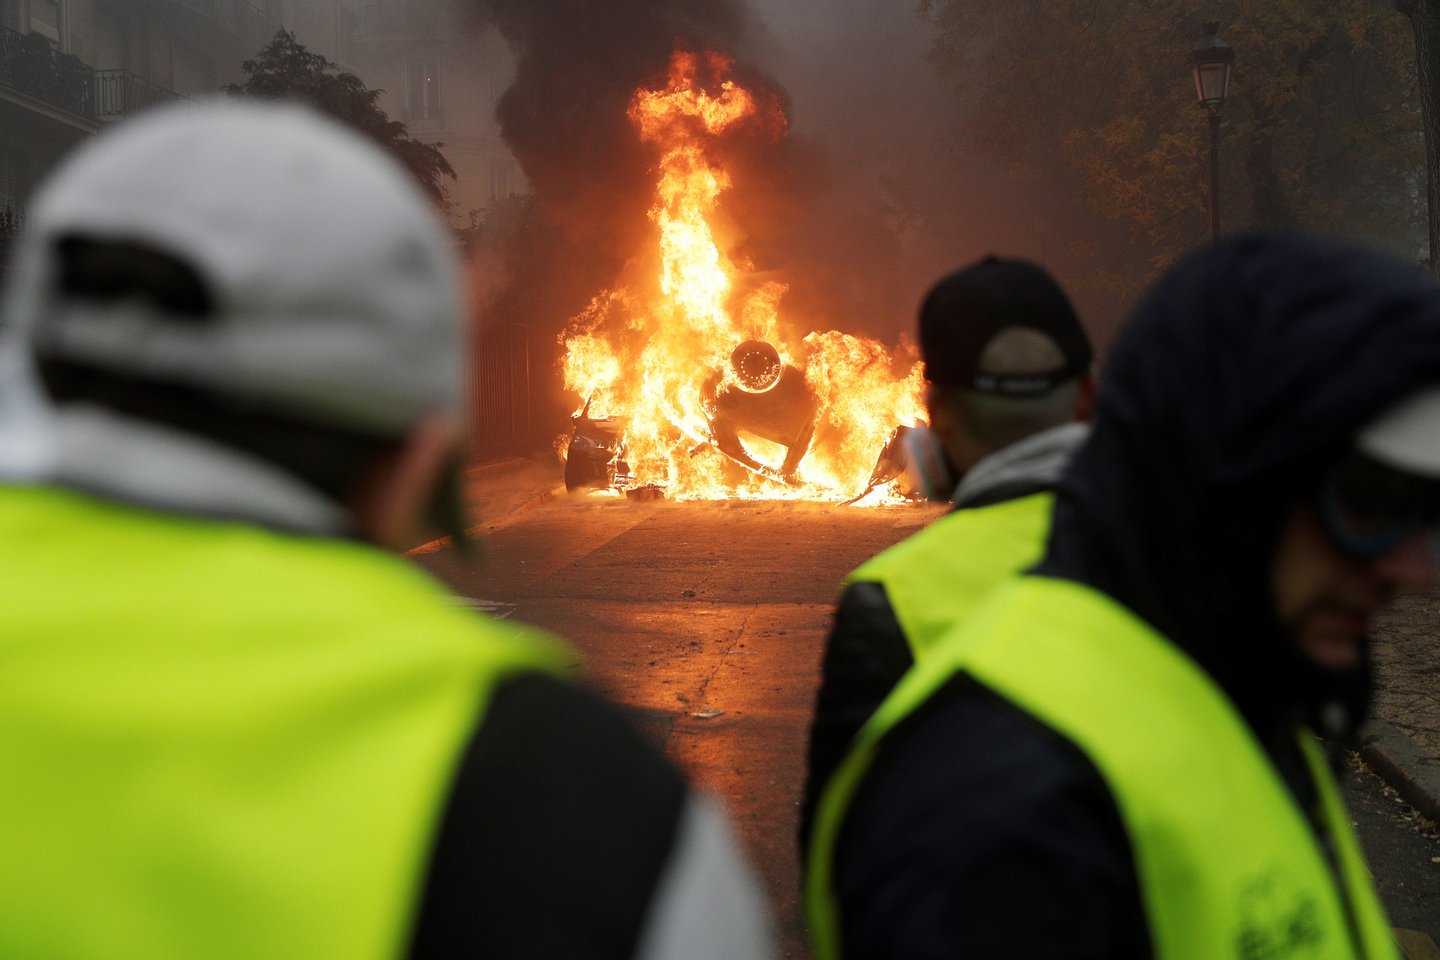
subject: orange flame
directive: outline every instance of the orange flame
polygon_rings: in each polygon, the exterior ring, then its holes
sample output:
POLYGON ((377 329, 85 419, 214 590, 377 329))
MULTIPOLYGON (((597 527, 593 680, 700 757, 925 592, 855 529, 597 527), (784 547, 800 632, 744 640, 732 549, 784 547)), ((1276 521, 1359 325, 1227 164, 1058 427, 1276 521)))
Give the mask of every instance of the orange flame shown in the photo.
MULTIPOLYGON (((643 141, 659 146, 655 197, 651 210, 658 267, 654 296, 640 290, 649 283, 632 283, 598 294, 562 334, 564 385, 591 405, 591 416, 625 416, 628 458, 636 483, 662 485, 674 499, 765 498, 844 499, 864 491, 879 452, 893 427, 923 419, 921 366, 911 358, 907 372, 896 378, 890 353, 876 341, 830 330, 797 338, 781 321, 779 306, 788 286, 777 281, 758 283, 722 249, 714 230, 719 199, 732 183, 709 149, 728 131, 752 122, 776 136, 784 136, 787 121, 778 106, 765 106, 730 78, 732 61, 716 52, 703 55, 681 50, 674 55, 664 87, 637 91, 627 113, 643 141), (784 365, 802 369, 816 408, 814 440, 789 483, 739 468, 715 447, 706 413, 706 381, 718 379, 721 390, 738 382, 728 360, 736 345, 753 338, 775 346, 784 365)), ((780 466, 785 447, 741 432, 744 448, 768 469, 780 466)))

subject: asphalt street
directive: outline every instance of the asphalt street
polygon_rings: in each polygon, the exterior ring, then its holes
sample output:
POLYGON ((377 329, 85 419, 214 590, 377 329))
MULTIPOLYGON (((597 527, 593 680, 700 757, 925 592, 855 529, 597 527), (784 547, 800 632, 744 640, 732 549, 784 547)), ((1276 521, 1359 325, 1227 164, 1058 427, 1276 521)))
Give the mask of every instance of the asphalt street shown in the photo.
MULTIPOLYGON (((858 563, 934 519, 940 511, 927 505, 866 509, 802 503, 641 503, 599 496, 570 497, 555 489, 556 472, 548 464, 519 461, 477 472, 471 498, 481 517, 479 558, 466 559, 442 542, 420 549, 417 560, 478 609, 542 626, 567 638, 582 655, 590 678, 600 690, 629 709, 638 726, 696 780, 723 798, 766 885, 786 958, 805 958, 794 829, 804 766, 804 740, 818 677, 819 658, 837 583, 858 563)), ((1431 941, 1440 940, 1440 840, 1432 823, 1355 756, 1344 786, 1393 923, 1410 932, 1409 960, 1438 960, 1431 941)))
POLYGON ((474 604, 566 636, 584 655, 592 680, 602 692, 628 707, 641 728, 692 776, 724 800, 765 882, 787 958, 807 956, 800 919, 796 818, 804 771, 804 742, 818 676, 819 656, 836 584, 858 562, 918 529, 936 512, 925 508, 871 510, 790 503, 671 504, 585 497, 554 499, 485 534, 481 565, 469 566, 448 549, 429 554, 422 561, 474 604))

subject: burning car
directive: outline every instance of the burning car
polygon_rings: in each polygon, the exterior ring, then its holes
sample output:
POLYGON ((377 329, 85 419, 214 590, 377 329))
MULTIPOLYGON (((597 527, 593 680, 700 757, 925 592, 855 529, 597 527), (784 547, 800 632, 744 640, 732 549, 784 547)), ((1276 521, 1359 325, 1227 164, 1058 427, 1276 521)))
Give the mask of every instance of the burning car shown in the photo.
POLYGON ((765 341, 752 339, 739 344, 730 356, 730 374, 717 370, 708 377, 700 393, 713 444, 721 453, 758 475, 792 485, 798 483, 798 469, 811 444, 815 428, 818 402, 799 368, 783 363, 777 349, 765 341), (741 434, 748 434, 784 447, 784 459, 778 467, 759 461, 745 446, 741 434))
POLYGON ((583 409, 572 418, 572 428, 564 456, 564 480, 567 491, 594 489, 623 489, 633 484, 629 465, 625 459, 625 436, 626 420, 618 417, 590 418, 590 404, 588 400, 583 409))
POLYGON ((923 416, 922 368, 917 358, 901 360, 875 340, 830 329, 801 335, 779 310, 788 285, 739 255, 732 257, 717 239, 720 195, 732 185, 722 141, 733 135, 784 138, 788 125, 780 98, 754 95, 734 79, 728 57, 679 49, 664 83, 636 90, 627 112, 641 143, 655 150, 656 181, 649 219, 655 228, 610 288, 598 292, 562 333, 564 387, 587 402, 575 416, 566 446, 566 485, 571 489, 661 490, 672 499, 781 498, 835 502, 855 497, 875 475, 876 457, 897 425, 923 416))

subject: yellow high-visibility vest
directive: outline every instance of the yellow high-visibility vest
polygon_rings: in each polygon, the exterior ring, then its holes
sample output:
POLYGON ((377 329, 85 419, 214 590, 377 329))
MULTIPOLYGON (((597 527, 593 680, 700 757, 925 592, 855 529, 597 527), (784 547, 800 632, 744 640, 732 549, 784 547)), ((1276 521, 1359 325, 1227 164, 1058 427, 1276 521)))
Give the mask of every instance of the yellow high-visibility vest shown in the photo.
POLYGON ((1105 781, 1128 833, 1154 953, 1165 960, 1292 956, 1394 960, 1399 956, 1336 786, 1313 734, 1301 732, 1301 745, 1319 800, 1318 818, 1334 852, 1333 870, 1316 832, 1228 697, 1187 655, 1110 597, 1074 582, 1027 575, 1002 588, 964 625, 948 635, 900 684, 862 732, 822 799, 812 842, 806 899, 815 960, 834 960, 842 955, 832 876, 835 839, 847 808, 883 737, 956 675, 964 673, 1049 727, 1082 751, 1105 781))
POLYGON ((1041 492, 982 507, 959 509, 947 514, 918 533, 875 556, 852 572, 845 583, 874 582, 881 583, 914 657, 918 661, 938 639, 957 624, 998 584, 1039 561, 1043 554, 1050 523, 1053 493, 1041 492))
POLYGON ((36 958, 394 958, 404 952, 454 772, 498 682, 519 671, 564 671, 569 655, 544 635, 483 620, 448 598, 438 584, 400 558, 358 543, 286 535, 250 525, 171 516, 50 489, 0 488, 0 851, 0 956, 36 958))

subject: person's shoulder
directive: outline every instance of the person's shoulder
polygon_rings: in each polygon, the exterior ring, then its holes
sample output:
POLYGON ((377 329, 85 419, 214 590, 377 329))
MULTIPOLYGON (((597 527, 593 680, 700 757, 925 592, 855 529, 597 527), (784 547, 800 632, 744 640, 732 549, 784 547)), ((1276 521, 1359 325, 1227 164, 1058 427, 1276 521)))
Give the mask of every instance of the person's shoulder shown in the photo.
POLYGON ((949 550, 955 537, 964 536, 964 531, 972 522, 963 512, 953 510, 942 515, 917 532, 882 551, 864 562, 847 576, 846 585, 861 582, 884 582, 896 575, 910 571, 917 564, 924 563, 930 555, 939 550, 949 550))
POLYGON ((922 698, 879 741, 877 755, 855 796, 847 823, 851 856, 879 861, 910 844, 917 859, 935 859, 937 872, 984 864, 998 851, 1046 847, 1061 860, 1076 822, 1084 821, 1087 836, 1125 857, 1128 847, 1113 798, 1098 771, 1079 750, 1016 705, 963 674, 957 674, 922 698))
POLYGON ((964 675, 957 675, 925 697, 887 734, 854 797, 837 840, 835 884, 852 937, 867 943, 941 943, 953 950, 954 920, 963 919, 976 942, 1017 943, 1033 939, 1035 948, 1024 955, 1067 955, 1077 936, 1099 936, 1106 948, 1081 955, 1135 956, 1134 942, 1145 939, 1129 841, 1114 799, 1098 771, 1073 746, 1020 709, 964 675), (939 927, 929 926, 932 917, 905 905, 903 891, 923 886, 928 895, 956 906, 939 927), (1048 930, 1024 929, 1026 918, 1034 919, 1034 903, 1059 893, 1067 902, 1047 915, 1048 930))
POLYGON ((520 672, 501 683, 492 694, 458 763, 435 844, 415 936, 414 956, 438 955, 457 944, 473 947, 480 953, 521 958, 630 956, 644 928, 658 888, 673 857, 691 795, 681 775, 618 709, 575 683, 540 672, 520 672), (505 911, 475 911, 476 903, 508 903, 505 911))
POLYGON ((578 682, 539 671, 525 671, 504 680, 494 693, 470 748, 482 761, 518 765, 537 770, 549 766, 593 787, 644 796, 664 796, 674 801, 686 788, 678 771, 620 709, 578 682))

